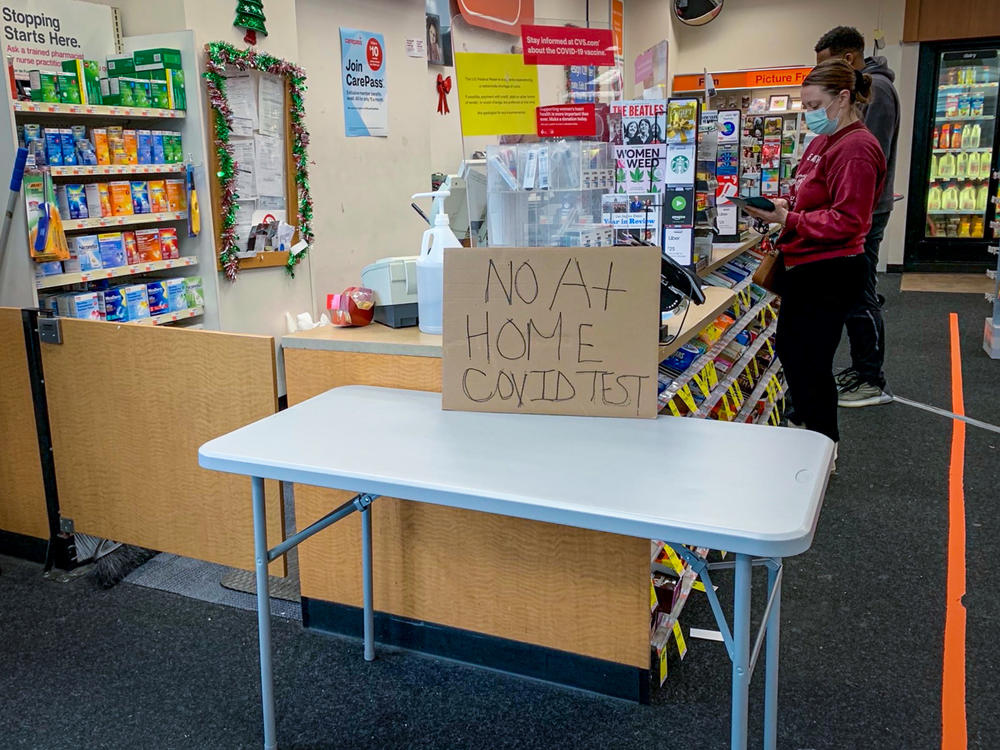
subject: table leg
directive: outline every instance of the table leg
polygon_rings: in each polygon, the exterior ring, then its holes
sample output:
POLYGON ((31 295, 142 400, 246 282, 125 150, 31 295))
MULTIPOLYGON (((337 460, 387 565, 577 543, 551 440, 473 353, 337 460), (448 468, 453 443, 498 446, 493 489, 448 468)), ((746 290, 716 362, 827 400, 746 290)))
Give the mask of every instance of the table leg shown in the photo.
POLYGON ((274 707, 273 682, 268 566, 268 551, 266 533, 266 520, 264 496, 264 479, 256 477, 252 477, 252 492, 258 622, 264 743, 264 750, 276 750, 275 712, 274 707))
POLYGON ((746 750, 747 746, 749 685, 751 588, 752 576, 752 559, 749 555, 737 554, 735 564, 735 593, 733 627, 733 640, 734 644, 732 672, 731 745, 731 750, 746 750))
POLYGON ((361 510, 362 542, 363 590, 364 620, 364 660, 369 661, 375 660, 374 639, 373 584, 371 505, 366 505, 361 510))
POLYGON ((781 581, 778 575, 782 561, 778 558, 776 567, 768 566, 768 596, 777 588, 766 626, 765 665, 765 696, 764 745, 765 750, 777 750, 777 723, 780 617, 781 581))

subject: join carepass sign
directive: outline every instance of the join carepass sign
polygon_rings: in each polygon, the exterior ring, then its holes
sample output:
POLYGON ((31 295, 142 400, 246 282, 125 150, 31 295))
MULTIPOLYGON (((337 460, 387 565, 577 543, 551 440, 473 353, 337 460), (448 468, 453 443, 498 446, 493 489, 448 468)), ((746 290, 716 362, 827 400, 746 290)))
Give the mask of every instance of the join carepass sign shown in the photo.
POLYGON ((512 248, 446 249, 444 269, 443 367, 443 403, 444 409, 519 413, 654 418, 657 413, 660 253, 658 247, 616 248, 512 248))

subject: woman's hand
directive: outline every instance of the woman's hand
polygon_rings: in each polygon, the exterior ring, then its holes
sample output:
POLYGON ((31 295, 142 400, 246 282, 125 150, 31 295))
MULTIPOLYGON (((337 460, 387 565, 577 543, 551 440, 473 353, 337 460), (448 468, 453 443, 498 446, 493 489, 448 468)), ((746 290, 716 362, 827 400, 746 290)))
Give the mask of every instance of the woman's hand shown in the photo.
POLYGON ((767 211, 748 206, 744 210, 751 215, 769 223, 777 223, 784 226, 786 222, 789 209, 789 204, 786 199, 779 198, 771 200, 775 205, 774 211, 767 211))

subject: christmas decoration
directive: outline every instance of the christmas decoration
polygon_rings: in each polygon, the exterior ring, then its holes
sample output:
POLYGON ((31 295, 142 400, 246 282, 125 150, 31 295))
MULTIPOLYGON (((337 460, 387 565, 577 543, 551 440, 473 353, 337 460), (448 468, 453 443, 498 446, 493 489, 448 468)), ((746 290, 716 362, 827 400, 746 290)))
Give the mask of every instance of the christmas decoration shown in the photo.
POLYGON ((265 24, 266 18, 263 12, 263 0, 238 0, 234 23, 235 27, 246 29, 245 42, 251 45, 257 44, 257 31, 267 37, 267 32, 265 24))
POLYGON ((436 88, 438 95, 438 101, 437 112, 443 115, 448 114, 450 111, 447 100, 447 95, 450 91, 452 86, 451 76, 445 77, 440 74, 437 75, 436 88))
MULTIPOLYGON (((238 194, 236 190, 238 166, 234 160, 231 139, 233 114, 226 96, 226 66, 241 71, 256 71, 284 77, 289 86, 291 105, 289 115, 292 134, 292 150, 294 161, 298 203, 298 230, 301 237, 310 245, 315 241, 312 229, 313 203, 310 193, 307 151, 309 135, 304 126, 304 98, 306 77, 304 71, 296 65, 252 49, 239 50, 224 41, 206 44, 207 60, 205 77, 210 105, 215 111, 213 136, 219 163, 218 177, 221 189, 221 213, 222 217, 220 263, 229 279, 234 281, 239 271, 237 236, 236 227, 238 194)), ((303 251, 297 254, 290 254, 286 269, 293 278, 295 267, 307 253, 303 251)))

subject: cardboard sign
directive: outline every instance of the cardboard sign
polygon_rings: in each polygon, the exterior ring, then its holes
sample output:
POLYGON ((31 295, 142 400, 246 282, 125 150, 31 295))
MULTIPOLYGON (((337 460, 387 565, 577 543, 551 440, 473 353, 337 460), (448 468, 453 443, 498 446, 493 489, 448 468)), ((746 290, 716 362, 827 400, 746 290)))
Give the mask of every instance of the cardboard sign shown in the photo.
POLYGON ((596 105, 591 102, 581 104, 567 104, 536 107, 537 126, 536 131, 539 137, 594 137, 597 129, 596 120, 596 105))
POLYGON ((522 25, 521 30, 524 62, 528 64, 541 65, 587 65, 614 66, 615 44, 611 29, 590 29, 574 27, 522 25))
POLYGON ((658 247, 565 248, 519 249, 490 247, 446 250, 444 269, 443 352, 443 408, 453 410, 643 418, 656 418, 659 315, 660 252, 658 247))

